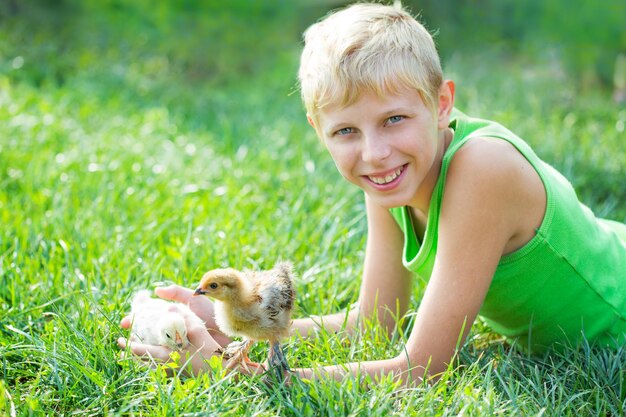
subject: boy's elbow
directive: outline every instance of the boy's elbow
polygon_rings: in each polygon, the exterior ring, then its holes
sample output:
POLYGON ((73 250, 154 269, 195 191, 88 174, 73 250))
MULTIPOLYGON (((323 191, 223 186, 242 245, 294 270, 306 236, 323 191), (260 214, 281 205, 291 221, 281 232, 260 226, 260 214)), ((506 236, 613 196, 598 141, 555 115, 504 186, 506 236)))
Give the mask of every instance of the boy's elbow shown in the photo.
POLYGON ((420 385, 426 379, 429 383, 436 382, 447 369, 446 363, 434 363, 432 359, 425 361, 420 361, 419 359, 411 360, 406 354, 406 352, 403 352, 392 360, 395 360, 397 372, 396 375, 403 385, 410 386, 420 385))

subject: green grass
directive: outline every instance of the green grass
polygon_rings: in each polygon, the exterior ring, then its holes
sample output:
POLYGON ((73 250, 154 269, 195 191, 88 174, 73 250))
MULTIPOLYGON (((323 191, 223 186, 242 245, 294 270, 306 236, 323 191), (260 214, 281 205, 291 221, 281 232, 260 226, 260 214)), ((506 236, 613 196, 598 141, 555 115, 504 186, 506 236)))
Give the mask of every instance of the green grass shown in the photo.
MULTIPOLYGON (((253 378, 223 378, 218 371, 195 378, 168 378, 163 370, 147 370, 130 361, 120 361, 115 339, 126 333, 117 325, 129 308, 129 298, 139 289, 172 282, 192 287, 204 271, 215 267, 270 268, 278 258, 294 261, 298 274, 297 315, 322 314, 347 308, 357 297, 365 237, 362 195, 343 181, 306 123, 297 94, 292 94, 297 61, 297 44, 285 51, 283 58, 260 71, 203 82, 189 80, 175 68, 158 66, 158 53, 146 61, 129 51, 130 59, 104 63, 80 51, 60 63, 62 81, 54 59, 47 70, 20 65, 10 37, 22 32, 14 29, 0 46, 4 58, 0 79, 0 415, 230 415, 234 416, 305 415, 474 415, 617 416, 626 413, 626 348, 611 352, 582 346, 541 357, 529 357, 509 347, 478 322, 454 366, 435 384, 400 389, 387 379, 376 383, 297 382, 291 387, 268 388, 253 378)), ((608 91, 580 93, 553 55, 528 58, 493 50, 481 54, 446 54, 446 71, 457 80, 457 104, 467 113, 498 119, 528 140, 542 157, 571 179, 584 202, 602 216, 626 221, 624 129, 626 110, 611 103, 608 91)), ((373 325, 354 337, 322 332, 316 341, 288 340, 286 347, 292 367, 375 359, 397 354, 402 348, 405 333, 386 338, 373 325)), ((416 285, 412 310, 417 309, 421 284, 416 285)), ((265 347, 257 345, 252 355, 261 360, 265 347)))

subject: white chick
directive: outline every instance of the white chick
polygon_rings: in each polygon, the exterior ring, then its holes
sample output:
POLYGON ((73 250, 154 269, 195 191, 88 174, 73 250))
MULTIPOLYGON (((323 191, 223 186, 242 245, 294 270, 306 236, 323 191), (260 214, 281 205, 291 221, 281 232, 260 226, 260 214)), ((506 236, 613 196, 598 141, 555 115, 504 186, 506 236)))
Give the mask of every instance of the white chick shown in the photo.
POLYGON ((185 348, 189 345, 189 341, 187 337, 187 328, 185 322, 185 316, 190 317, 188 319, 202 321, 185 304, 168 302, 164 300, 156 298, 152 298, 149 290, 141 290, 134 297, 131 304, 131 336, 146 344, 165 346, 173 350, 180 350, 185 348))

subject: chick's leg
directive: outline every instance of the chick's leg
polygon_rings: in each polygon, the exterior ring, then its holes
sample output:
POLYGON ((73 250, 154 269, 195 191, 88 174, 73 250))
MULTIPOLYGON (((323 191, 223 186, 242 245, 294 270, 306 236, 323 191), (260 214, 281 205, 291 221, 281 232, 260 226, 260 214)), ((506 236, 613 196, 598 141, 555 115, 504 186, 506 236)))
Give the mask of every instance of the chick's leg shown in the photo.
POLYGON ((246 340, 242 343, 240 355, 241 355, 241 360, 243 364, 245 369, 248 370, 247 365, 250 365, 252 362, 249 358, 248 354, 251 347, 254 342, 251 340, 246 340))
POLYGON ((270 341, 271 345, 270 350, 268 357, 269 367, 274 369, 277 374, 281 379, 284 374, 290 371, 290 368, 286 360, 281 346, 278 340, 270 341))

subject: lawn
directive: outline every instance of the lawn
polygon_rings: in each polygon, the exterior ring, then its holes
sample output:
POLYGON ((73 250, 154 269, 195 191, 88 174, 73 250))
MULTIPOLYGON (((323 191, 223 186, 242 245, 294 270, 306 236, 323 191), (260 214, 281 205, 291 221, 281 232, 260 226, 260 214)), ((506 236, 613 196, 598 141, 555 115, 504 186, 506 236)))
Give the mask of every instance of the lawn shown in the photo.
MULTIPOLYGON (((617 416, 626 413, 626 350, 596 350, 584 345, 534 358, 518 352, 478 322, 456 361, 437 383, 399 389, 389 379, 374 383, 298 381, 291 386, 268 388, 255 378, 224 378, 219 368, 198 378, 168 377, 164 369, 151 370, 120 358, 115 339, 128 334, 118 326, 136 290, 174 282, 192 288, 205 270, 219 267, 270 268, 278 258, 293 261, 297 272, 297 316, 329 313, 349 307, 357 298, 366 231, 362 193, 344 182, 306 122, 295 84, 299 45, 298 33, 325 10, 320 1, 300 14, 286 7, 268 10, 259 2, 234 1, 231 10, 210 5, 180 12, 139 0, 124 5, 114 2, 67 1, 59 10, 44 1, 38 6, 0 7, 0 408, 0 415, 16 416, 125 415, 339 416, 356 415, 492 415, 617 416), (272 12, 272 18, 247 20, 239 15, 241 7, 252 7, 253 17, 272 12), (189 16, 199 12, 218 15, 190 20, 189 16)), ((583 201, 599 215, 626 222, 626 152, 624 147, 626 110, 611 101, 611 89, 599 83, 583 87, 554 46, 535 53, 496 45, 475 50, 441 51, 446 75, 457 81, 457 107, 469 114, 499 120, 528 141, 542 158, 564 173, 573 183, 583 201)), ((314 340, 288 339, 286 355, 294 367, 374 359, 398 354, 407 335, 406 330, 387 337, 371 325, 354 337, 323 332, 314 340)), ((424 285, 417 283, 411 308, 415 312, 424 285)), ((260 343, 251 354, 262 361, 266 347, 260 343)))

